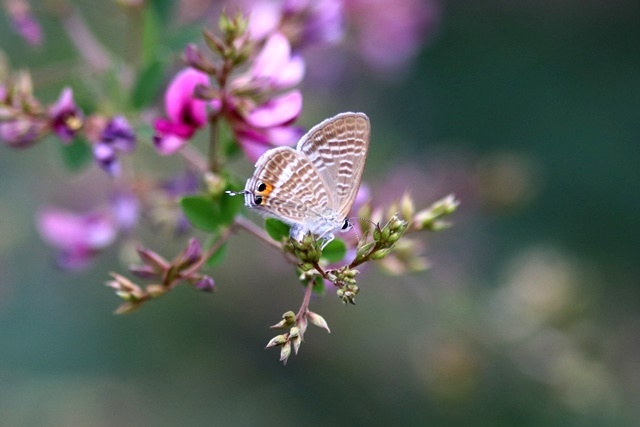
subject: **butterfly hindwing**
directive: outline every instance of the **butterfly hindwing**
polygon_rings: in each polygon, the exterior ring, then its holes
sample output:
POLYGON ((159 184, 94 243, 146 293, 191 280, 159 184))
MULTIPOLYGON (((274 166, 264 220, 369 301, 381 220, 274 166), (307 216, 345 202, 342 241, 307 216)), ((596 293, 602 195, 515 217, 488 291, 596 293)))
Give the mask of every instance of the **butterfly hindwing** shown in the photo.
POLYGON ((311 161, 333 195, 336 210, 340 216, 346 217, 353 204, 359 188, 367 156, 370 137, 370 123, 368 117, 362 113, 341 113, 320 123, 311 129, 298 143, 298 151, 302 153, 311 161))

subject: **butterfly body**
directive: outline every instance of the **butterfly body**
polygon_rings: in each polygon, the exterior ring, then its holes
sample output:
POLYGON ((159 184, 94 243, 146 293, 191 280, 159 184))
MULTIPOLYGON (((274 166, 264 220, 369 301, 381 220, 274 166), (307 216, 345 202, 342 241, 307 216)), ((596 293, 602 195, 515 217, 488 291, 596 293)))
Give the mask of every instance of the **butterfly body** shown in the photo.
POLYGON ((325 244, 332 240, 336 232, 350 228, 347 216, 355 200, 360 183, 368 151, 370 129, 369 118, 364 113, 341 113, 318 124, 302 137, 296 148, 280 147, 269 150, 258 159, 254 175, 247 181, 244 192, 246 206, 291 225, 291 236, 299 241, 309 232, 321 238, 325 244))

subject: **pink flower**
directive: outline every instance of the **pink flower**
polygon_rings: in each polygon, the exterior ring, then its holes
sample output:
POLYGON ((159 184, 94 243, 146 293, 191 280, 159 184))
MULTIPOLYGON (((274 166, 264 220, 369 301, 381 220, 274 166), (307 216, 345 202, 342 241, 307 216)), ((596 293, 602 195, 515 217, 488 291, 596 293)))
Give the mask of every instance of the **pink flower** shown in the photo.
POLYGON ((280 32, 286 35, 291 44, 297 48, 300 48, 320 43, 331 44, 337 42, 342 38, 344 31, 343 0, 285 0, 278 2, 262 0, 250 2, 244 6, 250 11, 249 30, 253 39, 258 40, 263 40, 273 33, 280 32))
POLYGON ((305 67, 302 58, 292 54, 289 42, 282 34, 276 33, 269 37, 247 73, 236 78, 231 84, 230 96, 225 99, 229 113, 227 117, 234 133, 242 149, 250 160, 255 161, 266 151, 273 146, 294 144, 302 134, 301 128, 290 127, 302 110, 302 95, 297 89, 282 93, 300 83, 304 75, 305 67))
POLYGON ((197 85, 209 86, 209 78, 206 74, 191 68, 187 68, 178 73, 171 82, 165 95, 165 107, 169 119, 157 119, 154 126, 156 131, 154 139, 155 147, 161 155, 172 155, 185 145, 195 132, 203 127, 207 121, 207 113, 206 102, 194 98, 194 91, 197 85))
POLYGON ((265 152, 273 146, 292 145, 303 135, 302 128, 289 126, 300 113, 302 106, 302 94, 296 90, 268 101, 252 110, 243 116, 239 115, 231 120, 231 125, 239 144, 247 157, 254 163, 265 152))
POLYGON ((83 214, 71 212, 53 207, 49 207, 40 211, 37 217, 37 224, 40 235, 48 243, 59 250, 58 262, 61 267, 69 269, 78 269, 86 266, 95 255, 114 241, 117 233, 117 226, 115 221, 109 213, 101 211, 95 211, 83 214))
POLYGON ((345 5, 347 16, 354 29, 354 35, 357 40, 358 46, 357 50, 369 64, 383 71, 395 71, 401 68, 415 56, 429 34, 434 28, 439 18, 439 2, 435 0, 397 0, 391 3, 386 0, 345 0, 345 5))
POLYGON ((29 4, 26 0, 7 0, 5 4, 6 11, 10 18, 16 32, 28 43, 32 45, 40 45, 42 41, 42 31, 40 25, 31 12, 29 4))

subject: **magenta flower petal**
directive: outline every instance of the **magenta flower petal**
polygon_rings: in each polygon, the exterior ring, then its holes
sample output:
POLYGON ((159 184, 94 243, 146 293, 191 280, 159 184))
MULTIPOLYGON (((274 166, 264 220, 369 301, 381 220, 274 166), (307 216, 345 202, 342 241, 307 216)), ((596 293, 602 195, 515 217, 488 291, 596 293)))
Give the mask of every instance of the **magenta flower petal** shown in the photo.
POLYGON ((252 126, 260 128, 265 128, 280 125, 294 120, 300 114, 302 106, 302 95, 299 90, 295 90, 283 95, 272 99, 260 106, 252 110, 245 119, 252 126))
POLYGON ((291 54, 291 48, 289 43, 285 36, 280 33, 275 33, 268 38, 259 54, 256 58, 251 70, 251 74, 256 77, 265 77, 269 78, 278 74, 282 66, 288 62, 291 54))
POLYGON ((254 163, 267 151, 271 148, 264 140, 260 139, 253 138, 251 134, 238 134, 237 137, 238 142, 245 155, 250 161, 254 163))
POLYGON ((203 127, 207 119, 206 105, 206 101, 198 100, 193 98, 194 89, 199 84, 209 86, 209 78, 206 74, 191 68, 186 68, 177 74, 170 84, 165 95, 165 107, 168 115, 171 120, 177 123, 181 123, 190 125, 195 128, 203 127))
POLYGON ((278 146, 291 146, 295 144, 303 135, 305 130, 300 127, 294 126, 278 126, 266 130, 267 138, 271 145, 278 146))
POLYGON ((305 68, 304 62, 301 57, 297 56, 291 57, 291 46, 285 36, 280 33, 275 33, 268 38, 264 46, 258 55, 250 71, 251 76, 258 81, 262 80, 267 89, 283 89, 294 86, 300 82, 304 76, 305 68))
POLYGON ((188 140, 179 136, 172 134, 168 134, 164 135, 158 135, 154 136, 153 142, 155 147, 159 154, 167 156, 175 153, 188 143, 188 140))
POLYGON ((290 61, 284 65, 274 80, 274 85, 278 88, 288 88, 299 84, 303 79, 305 72, 305 63, 302 57, 297 55, 292 57, 290 61))

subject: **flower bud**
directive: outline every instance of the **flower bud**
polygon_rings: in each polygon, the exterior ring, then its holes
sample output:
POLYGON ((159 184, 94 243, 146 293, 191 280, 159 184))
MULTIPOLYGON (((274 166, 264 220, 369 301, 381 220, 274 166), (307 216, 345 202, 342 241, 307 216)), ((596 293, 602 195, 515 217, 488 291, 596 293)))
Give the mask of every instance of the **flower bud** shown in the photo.
POLYGON ((155 284, 154 285, 150 285, 146 286, 146 291, 151 297, 152 298, 157 298, 162 296, 166 293, 167 289, 164 286, 155 284))
POLYGON ((282 347, 280 357, 280 361, 282 361, 285 365, 291 353, 291 344, 290 342, 286 342, 282 347))
POLYGON ((330 333, 330 330, 327 323, 323 317, 316 313, 309 311, 307 314, 307 318, 308 318, 310 322, 316 326, 326 330, 330 333))
POLYGON ((210 293, 215 291, 215 283, 213 278, 205 275, 206 276, 202 276, 199 280, 194 283, 193 282, 193 287, 198 290, 203 292, 207 292, 210 293))
POLYGON ((270 348, 275 346, 279 346, 285 344, 287 341, 287 336, 286 334, 282 334, 275 337, 271 339, 265 348, 270 348))
POLYGON ((123 302, 114 312, 114 314, 129 314, 134 312, 138 310, 142 305, 140 302, 123 302))
POLYGON ((143 262, 152 268, 157 274, 162 274, 170 268, 170 264, 162 257, 153 251, 141 246, 137 248, 138 254, 143 262))
POLYGON ((296 336, 298 337, 294 337, 291 341, 293 346, 295 356, 296 355, 297 355, 301 344, 302 342, 302 337, 300 336, 296 336))
POLYGON ((388 255, 392 250, 394 248, 388 248, 384 249, 380 249, 371 254, 370 259, 373 260, 378 260, 382 259, 388 255))
POLYGON ((404 194, 400 202, 400 210, 402 215, 406 220, 410 220, 414 215, 415 209, 414 203, 411 197, 408 193, 404 193, 404 194))
POLYGON ((202 249, 200 243, 194 238, 190 238, 187 246, 179 256, 174 260, 172 264, 180 271, 184 270, 191 266, 200 260, 202 256, 202 249))
POLYGON ((215 64, 206 58, 204 56, 199 50, 195 44, 188 44, 184 51, 184 59, 187 64, 191 67, 210 75, 215 75, 217 71, 215 64))

